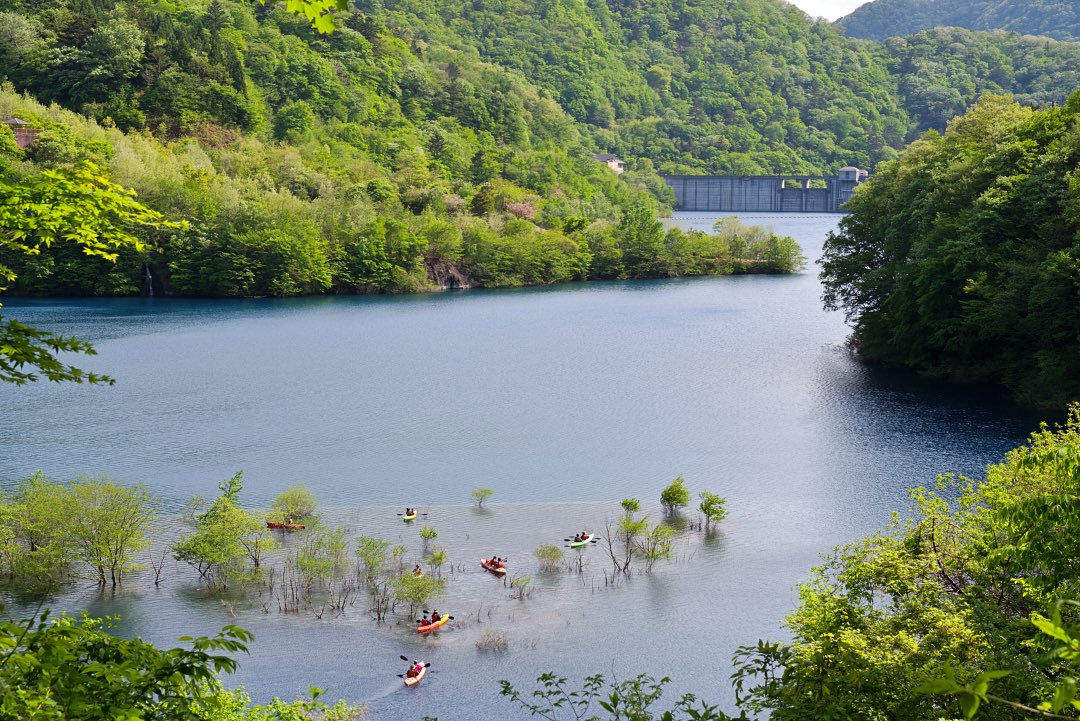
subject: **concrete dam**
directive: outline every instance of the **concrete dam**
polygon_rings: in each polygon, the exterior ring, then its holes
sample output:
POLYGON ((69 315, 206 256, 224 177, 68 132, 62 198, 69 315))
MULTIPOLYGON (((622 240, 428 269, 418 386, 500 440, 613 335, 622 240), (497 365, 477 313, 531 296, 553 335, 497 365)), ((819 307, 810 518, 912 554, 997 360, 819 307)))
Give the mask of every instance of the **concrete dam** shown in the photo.
POLYGON ((676 197, 676 210, 710 212, 831 213, 842 212, 842 206, 851 196, 856 186, 868 177, 868 172, 854 167, 845 167, 835 176, 784 175, 780 176, 663 176, 664 181, 674 190, 676 197))

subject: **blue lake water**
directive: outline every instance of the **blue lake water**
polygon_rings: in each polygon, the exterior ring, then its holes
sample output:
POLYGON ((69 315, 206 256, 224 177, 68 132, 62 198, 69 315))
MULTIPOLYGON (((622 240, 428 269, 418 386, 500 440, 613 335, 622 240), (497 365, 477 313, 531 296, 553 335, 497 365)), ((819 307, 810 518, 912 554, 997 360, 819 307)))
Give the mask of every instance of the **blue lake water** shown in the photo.
MULTIPOLYGON (((369 702, 375 719, 515 717, 497 692, 500 677, 524 684, 547 669, 578 678, 589 673, 670 675, 674 694, 687 690, 732 709, 729 657, 737 645, 783 636, 781 623, 818 554, 877 528, 907 503, 906 487, 931 482, 939 471, 973 474, 1025 439, 1042 417, 981 388, 957 388, 900 372, 866 368, 843 348, 848 331, 840 314, 822 312, 816 266, 801 274, 578 284, 539 289, 408 296, 246 301, 147 299, 8 300, 3 312, 32 324, 94 340, 99 354, 80 364, 115 376, 114 388, 47 384, 0 389, 0 482, 8 484, 38 469, 60 480, 90 473, 148 485, 160 500, 168 537, 184 502, 192 495, 213 496, 218 481, 244 469, 246 503, 262 508, 282 489, 302 481, 319 496, 327 521, 406 544, 419 557, 418 527, 405 527, 393 514, 407 505, 422 506, 454 565, 443 602, 457 620, 437 638, 418 639, 407 622, 375 624, 359 603, 340 616, 263 612, 269 598, 223 601, 203 594, 190 570, 170 563, 158 589, 144 572, 116 597, 81 583, 56 600, 56 608, 122 615, 118 631, 163 643, 237 622, 257 635, 231 684, 243 684, 258 700, 324 686, 330 697, 369 702), (531 550, 618 515, 618 499, 635 495, 659 519, 658 491, 680 473, 694 493, 705 488, 727 497, 731 515, 713 537, 686 531, 677 538, 675 559, 613 586, 605 586, 602 548, 590 547, 583 573, 539 573, 531 550), (512 574, 532 576, 533 594, 521 602, 476 564, 494 553, 510 557, 512 574), (400 688, 398 654, 432 659, 431 675, 416 690, 400 688), (498 655, 477 651, 476 640, 488 629, 506 634, 510 649, 498 655), (485 513, 469 506, 469 492, 482 485, 496 491, 485 513), (702 681, 701 658, 715 676, 702 681)), ((748 216, 796 238, 812 260, 840 216, 748 216)), ((674 223, 707 229, 716 217, 682 215, 674 223)))

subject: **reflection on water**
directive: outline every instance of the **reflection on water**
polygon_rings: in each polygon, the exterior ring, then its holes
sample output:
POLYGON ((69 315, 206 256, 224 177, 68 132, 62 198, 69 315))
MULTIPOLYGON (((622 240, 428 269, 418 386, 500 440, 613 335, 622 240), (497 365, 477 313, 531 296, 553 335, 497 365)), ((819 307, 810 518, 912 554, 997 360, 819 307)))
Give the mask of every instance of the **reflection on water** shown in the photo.
MULTIPOLYGON (((420 640, 409 625, 375 625, 359 606, 338 617, 264 613, 260 600, 206 598, 186 570, 171 564, 159 589, 147 572, 115 598, 81 586, 57 602, 58 607, 121 616, 119 631, 162 642, 240 622, 257 634, 251 656, 243 658, 237 678, 259 700, 322 686, 355 701, 370 699, 379 719, 506 717, 495 679, 527 680, 548 669, 572 676, 598 672, 670 674, 676 688, 731 706, 728 660, 736 645, 781 635, 780 622, 795 602, 794 587, 824 550, 874 529, 907 503, 905 488, 948 470, 972 474, 1023 440, 1040 418, 982 389, 958 388, 897 372, 868 369, 847 354, 842 317, 821 311, 816 268, 804 274, 568 285, 555 288, 402 297, 322 298, 275 301, 192 301, 157 299, 12 301, 4 310, 28 322, 95 340, 100 354, 85 364, 119 379, 112 389, 48 385, 6 390, 0 398, 0 482, 8 483, 39 468, 58 478, 105 472, 124 482, 146 482, 173 518, 191 494, 214 495, 217 482, 244 468, 248 502, 265 506, 286 486, 304 481, 352 535, 380 534, 419 553, 418 527, 405 527, 392 515, 407 505, 425 506, 454 565, 444 606, 459 619, 435 637, 420 640), (538 574, 532 550, 617 514, 619 498, 637 495, 659 519, 658 492, 680 473, 694 492, 705 488, 727 496, 731 515, 714 536, 681 530, 674 562, 658 564, 655 573, 605 585, 603 548, 591 546, 583 573, 538 574), (476 561, 493 553, 510 557, 513 572, 533 576, 533 596, 520 602, 476 561), (434 665, 420 688, 397 691, 398 655, 430 658, 434 665), (507 633, 512 643, 504 656, 479 653, 474 642, 489 628, 507 633), (717 679, 704 687, 689 665, 704 649, 717 679), (480 485, 496 490, 489 509, 468 506, 469 492, 480 485)), ((778 232, 794 235, 813 260, 837 216, 768 218, 778 232)), ((708 228, 710 219, 678 222, 708 228)))

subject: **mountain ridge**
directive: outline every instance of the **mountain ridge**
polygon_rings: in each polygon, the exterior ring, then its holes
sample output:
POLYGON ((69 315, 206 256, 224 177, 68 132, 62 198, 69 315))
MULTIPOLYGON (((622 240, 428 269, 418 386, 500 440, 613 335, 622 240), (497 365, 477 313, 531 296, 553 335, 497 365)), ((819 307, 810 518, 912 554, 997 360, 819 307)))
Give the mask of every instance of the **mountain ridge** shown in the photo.
POLYGON ((1067 0, 873 0, 836 21, 835 26, 848 36, 884 42, 889 37, 906 36, 935 27, 958 27, 981 31, 1004 30, 1024 35, 1043 36, 1066 41, 1080 40, 1080 6, 1067 0))

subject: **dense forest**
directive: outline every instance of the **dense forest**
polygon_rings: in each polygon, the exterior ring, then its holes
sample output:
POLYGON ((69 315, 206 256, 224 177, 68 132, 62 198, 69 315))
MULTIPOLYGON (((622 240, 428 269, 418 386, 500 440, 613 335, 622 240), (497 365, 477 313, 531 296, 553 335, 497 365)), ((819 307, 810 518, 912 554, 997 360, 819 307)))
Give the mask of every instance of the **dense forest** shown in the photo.
POLYGON ((963 113, 973 100, 985 94, 1012 94, 1018 103, 1029 105, 1062 105, 1069 93, 1080 87, 1080 43, 1055 41, 1002 32, 985 33, 955 28, 939 28, 921 32, 907 38, 891 38, 885 42, 891 56, 890 67, 899 79, 899 90, 904 107, 921 128, 942 131, 950 119, 963 113))
POLYGON ((1025 400, 1061 405, 1080 396, 1080 181, 1076 171, 1080 158, 1080 91, 1062 107, 1034 110, 997 96, 986 96, 966 114, 952 121, 943 136, 932 132, 912 145, 897 161, 885 164, 848 205, 850 213, 826 242, 822 273, 827 307, 843 309, 855 327, 854 341, 864 357, 915 367, 928 373, 973 381, 1000 383, 1025 400))
POLYGON ((976 30, 1006 30, 1026 35, 1045 36, 1062 40, 1080 40, 1080 7, 1069 0, 875 0, 858 8, 847 16, 837 21, 836 25, 849 36, 881 41, 889 37, 909 35, 932 27, 954 26, 976 30))
POLYGON ((448 47, 427 47, 422 55, 371 16, 354 14, 331 35, 319 36, 306 21, 275 7, 220 1, 188 3, 94 1, 33 3, 0 15, 0 58, 13 86, 0 90, 0 116, 21 118, 42 131, 30 149, 16 149, 8 129, 0 150, 4 176, 27 183, 45 169, 93 163, 166 217, 188 221, 185 228, 149 233, 150 252, 122 251, 117 261, 84 257, 79 248, 59 243, 31 257, 14 250, 0 259, 18 275, 13 289, 24 292, 112 294, 149 290, 188 295, 276 296, 328 292, 419 291, 439 287, 512 286, 591 278, 651 277, 687 274, 793 270, 799 265, 797 248, 787 240, 750 234, 718 236, 664 229, 654 218, 671 194, 645 161, 619 176, 592 158, 593 144, 551 97, 519 74, 448 47))

